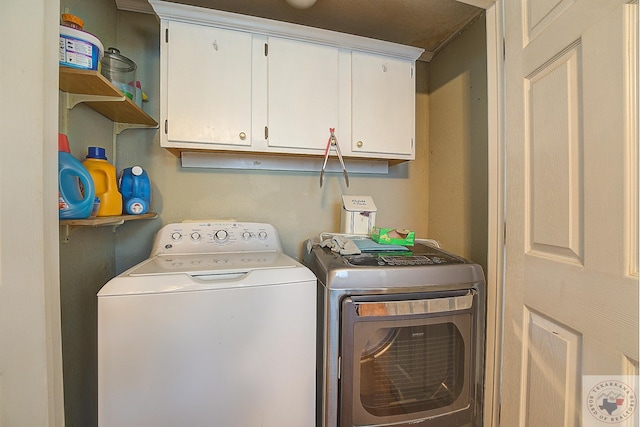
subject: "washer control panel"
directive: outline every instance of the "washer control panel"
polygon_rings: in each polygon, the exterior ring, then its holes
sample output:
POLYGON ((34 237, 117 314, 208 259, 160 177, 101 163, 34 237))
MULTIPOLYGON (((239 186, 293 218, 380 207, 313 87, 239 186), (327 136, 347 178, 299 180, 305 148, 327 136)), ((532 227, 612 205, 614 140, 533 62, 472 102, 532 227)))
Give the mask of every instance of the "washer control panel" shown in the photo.
POLYGON ((429 245, 418 242, 414 246, 409 247, 407 251, 369 252, 364 252, 358 255, 346 255, 342 256, 348 264, 363 267, 383 267, 428 266, 458 264, 466 263, 464 259, 429 245))
POLYGON ((162 227, 156 235, 151 255, 166 254, 218 253, 275 251, 282 252, 279 236, 276 229, 272 225, 263 223, 219 222, 185 222, 168 224, 162 227))

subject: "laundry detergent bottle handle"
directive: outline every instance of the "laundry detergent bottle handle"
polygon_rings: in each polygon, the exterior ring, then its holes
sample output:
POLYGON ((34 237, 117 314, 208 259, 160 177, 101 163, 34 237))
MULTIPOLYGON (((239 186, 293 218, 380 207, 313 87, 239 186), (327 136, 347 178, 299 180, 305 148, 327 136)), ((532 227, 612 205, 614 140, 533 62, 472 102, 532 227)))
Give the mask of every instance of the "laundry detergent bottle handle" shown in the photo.
POLYGON ((58 134, 58 161, 59 219, 83 219, 88 218, 91 214, 95 197, 95 188, 93 180, 90 174, 80 161, 71 154, 67 135, 63 134, 58 134))
POLYGON ((133 166, 122 171, 119 177, 119 188, 123 198, 123 209, 127 214, 136 215, 147 213, 149 209, 151 200, 150 182, 146 172, 141 166, 133 166))

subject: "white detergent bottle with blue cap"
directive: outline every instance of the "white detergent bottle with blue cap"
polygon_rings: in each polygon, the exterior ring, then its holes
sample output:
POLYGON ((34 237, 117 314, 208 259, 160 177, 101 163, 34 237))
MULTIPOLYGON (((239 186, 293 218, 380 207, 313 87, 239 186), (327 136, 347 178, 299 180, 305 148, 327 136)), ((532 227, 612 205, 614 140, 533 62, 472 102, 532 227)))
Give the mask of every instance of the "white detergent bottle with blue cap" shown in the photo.
POLYGON ((136 215, 147 213, 149 209, 151 200, 151 191, 149 178, 145 170, 139 166, 134 166, 125 169, 121 172, 118 181, 119 188, 123 198, 123 209, 127 214, 136 215))
POLYGON ((83 219, 88 218, 91 214, 95 197, 95 187, 91 176, 82 163, 71 154, 67 135, 63 134, 58 134, 58 161, 59 217, 61 219, 83 219))

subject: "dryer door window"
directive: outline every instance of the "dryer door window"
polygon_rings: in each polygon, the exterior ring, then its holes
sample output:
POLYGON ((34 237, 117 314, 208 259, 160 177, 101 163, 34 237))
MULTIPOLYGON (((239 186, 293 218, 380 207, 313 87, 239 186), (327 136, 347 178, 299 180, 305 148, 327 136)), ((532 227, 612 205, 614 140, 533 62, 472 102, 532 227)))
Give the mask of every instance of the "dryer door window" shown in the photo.
POLYGON ((471 407, 472 371, 474 292, 464 291, 457 294, 414 300, 374 302, 360 300, 356 297, 343 300, 341 404, 341 425, 385 425, 392 424, 407 425, 420 419, 443 416, 471 407))

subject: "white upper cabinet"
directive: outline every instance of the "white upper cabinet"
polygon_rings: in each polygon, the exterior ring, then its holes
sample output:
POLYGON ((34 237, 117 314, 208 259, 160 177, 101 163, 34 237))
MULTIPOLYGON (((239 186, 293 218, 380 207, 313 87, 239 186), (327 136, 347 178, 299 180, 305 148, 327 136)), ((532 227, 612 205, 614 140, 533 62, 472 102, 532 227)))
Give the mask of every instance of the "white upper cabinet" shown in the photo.
POLYGON ((330 132, 333 128, 344 157, 398 161, 413 160, 415 156, 415 88, 414 65, 422 49, 309 27, 162 1, 148 0, 161 20, 160 76, 161 94, 161 145, 175 153, 195 150, 323 156, 330 132))
POLYGON ((352 151, 364 155, 368 153, 386 154, 390 157, 398 156, 412 156, 414 152, 415 116, 415 90, 414 65, 412 61, 359 52, 352 52, 352 77, 351 81, 352 93, 352 151))
POLYGON ((168 141, 239 146, 251 146, 251 116, 252 112, 251 71, 252 34, 178 22, 168 22, 165 33, 166 55, 166 91, 163 98, 166 114, 166 135, 168 141))
POLYGON ((268 147, 288 148, 298 152, 313 151, 323 154, 329 134, 329 128, 340 129, 339 118, 339 92, 338 63, 339 49, 332 47, 288 39, 269 38, 268 45, 268 147))

